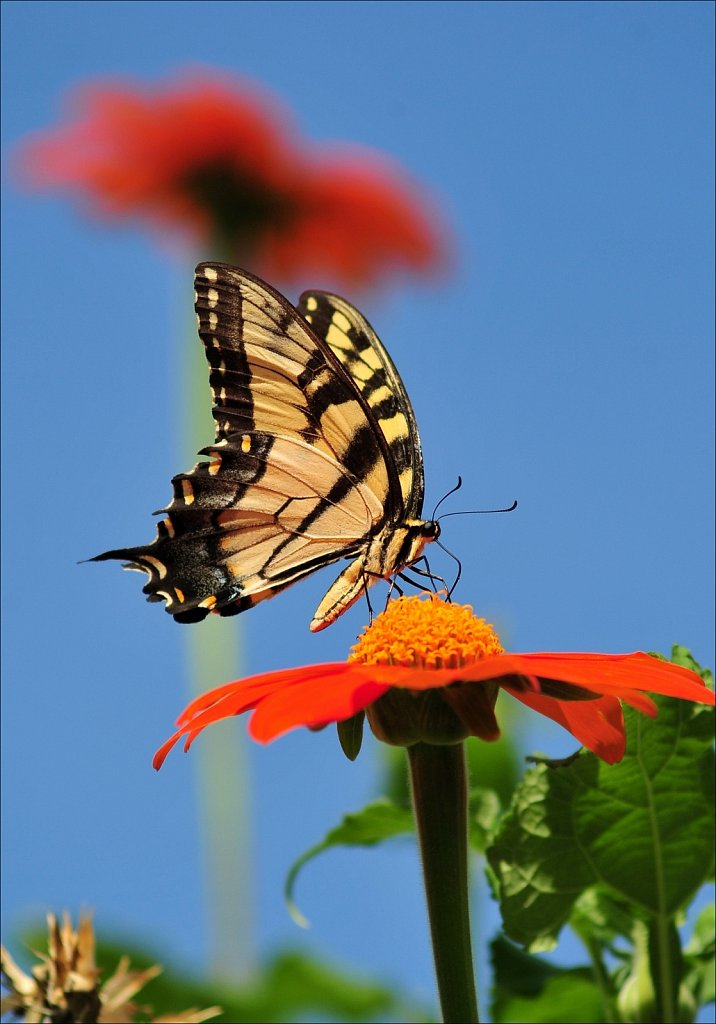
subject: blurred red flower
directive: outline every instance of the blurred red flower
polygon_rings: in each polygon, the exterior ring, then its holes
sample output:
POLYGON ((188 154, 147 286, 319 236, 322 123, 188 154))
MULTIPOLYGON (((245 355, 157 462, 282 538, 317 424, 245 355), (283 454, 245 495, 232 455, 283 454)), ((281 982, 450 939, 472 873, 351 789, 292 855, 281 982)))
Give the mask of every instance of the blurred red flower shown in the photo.
POLYGON ((18 162, 20 177, 37 189, 64 188, 87 199, 93 212, 109 218, 136 216, 149 219, 156 226, 212 245, 220 257, 249 264, 257 273, 286 280, 298 274, 327 274, 350 283, 369 283, 393 268, 428 273, 445 263, 447 234, 433 208, 403 172, 383 155, 356 147, 326 150, 298 137, 285 112, 253 86, 207 72, 151 90, 99 82, 78 90, 71 106, 72 119, 59 127, 41 132, 21 145, 18 162))
POLYGON ((492 741, 500 736, 493 710, 500 688, 539 713, 556 721, 605 762, 613 765, 623 757, 626 741, 621 701, 654 718, 658 709, 645 691, 713 705, 714 694, 697 674, 685 668, 642 653, 619 655, 584 653, 505 653, 491 625, 473 615, 471 607, 441 602, 434 594, 430 601, 416 597, 397 599, 365 630, 348 661, 271 672, 220 686, 192 701, 177 721, 178 730, 156 753, 153 764, 158 769, 175 743, 184 736, 186 750, 205 727, 227 717, 253 710, 248 732, 256 739, 265 743, 296 727, 345 721, 364 709, 373 730, 380 739, 400 746, 420 742, 457 742, 471 735, 492 741))

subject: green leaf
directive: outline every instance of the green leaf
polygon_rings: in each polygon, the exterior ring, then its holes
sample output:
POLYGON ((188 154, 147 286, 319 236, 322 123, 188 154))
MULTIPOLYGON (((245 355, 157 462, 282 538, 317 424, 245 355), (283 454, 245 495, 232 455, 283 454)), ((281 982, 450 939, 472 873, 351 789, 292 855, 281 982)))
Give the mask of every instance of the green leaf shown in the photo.
POLYGON ((660 716, 654 721, 626 708, 625 713, 629 740, 625 757, 619 765, 608 767, 592 754, 583 754, 569 764, 555 768, 542 764, 528 771, 487 855, 496 878, 505 929, 511 937, 535 950, 552 948, 578 897, 591 885, 599 884, 644 915, 657 915, 663 923, 685 905, 712 871, 714 838, 713 807, 713 709, 676 699, 656 698, 660 716))
MULTIPOLYGON (((352 1021, 395 1019, 401 1021, 407 1016, 412 1020, 424 1020, 423 1013, 410 1007, 386 986, 363 980, 311 957, 288 951, 275 957, 264 969, 261 976, 242 997, 246 1010, 243 1021, 282 1022, 288 1020, 311 1020, 316 1013, 325 1018, 352 1021)), ((229 1022, 238 1020, 230 1013, 225 1013, 222 1019, 229 1022)))
POLYGON ((716 943, 714 938, 716 926, 716 911, 713 903, 703 909, 696 920, 691 938, 683 951, 687 968, 682 987, 690 992, 697 1009, 714 1001, 716 997, 716 976, 715 963, 716 943))
POLYGON ((484 853, 491 836, 495 829, 501 813, 501 807, 499 797, 494 790, 482 787, 471 788, 468 798, 468 825, 469 845, 477 852, 484 853))
POLYGON ((384 799, 368 805, 360 811, 346 815, 338 826, 330 831, 323 840, 301 855, 291 868, 286 880, 284 894, 292 917, 303 927, 307 926, 307 922, 295 904, 293 893, 296 880, 301 869, 311 860, 324 851, 337 846, 371 846, 395 836, 412 833, 414 828, 413 815, 411 809, 384 799))
POLYGON ((598 1024, 605 1019, 601 996, 588 968, 564 969, 551 964, 541 958, 525 953, 501 937, 491 942, 491 957, 494 973, 491 1013, 495 1024, 516 1022, 554 1024, 573 1022, 577 1024, 598 1024))
POLYGON ((675 644, 672 648, 671 656, 670 660, 674 663, 690 669, 700 675, 709 689, 714 690, 714 677, 712 671, 708 668, 704 668, 698 663, 689 649, 681 645, 675 644))
POLYGON ((625 900, 616 898, 615 894, 601 886, 592 886, 584 891, 576 901, 569 918, 569 925, 589 948, 593 942, 603 946, 610 946, 619 935, 631 940, 634 921, 633 910, 625 900))
POLYGON ((716 951, 716 906, 712 903, 702 909, 695 922, 691 937, 684 950, 685 954, 691 956, 713 956, 716 951))

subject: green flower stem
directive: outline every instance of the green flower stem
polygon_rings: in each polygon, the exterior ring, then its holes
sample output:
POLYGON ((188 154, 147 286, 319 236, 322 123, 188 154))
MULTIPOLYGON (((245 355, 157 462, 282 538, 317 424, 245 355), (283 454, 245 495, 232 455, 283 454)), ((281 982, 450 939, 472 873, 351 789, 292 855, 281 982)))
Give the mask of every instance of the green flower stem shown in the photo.
POLYGON ((468 894, 467 792, 464 744, 439 746, 419 743, 408 748, 413 801, 421 854, 438 988, 444 1024, 478 1024, 478 1014, 471 946, 468 894))

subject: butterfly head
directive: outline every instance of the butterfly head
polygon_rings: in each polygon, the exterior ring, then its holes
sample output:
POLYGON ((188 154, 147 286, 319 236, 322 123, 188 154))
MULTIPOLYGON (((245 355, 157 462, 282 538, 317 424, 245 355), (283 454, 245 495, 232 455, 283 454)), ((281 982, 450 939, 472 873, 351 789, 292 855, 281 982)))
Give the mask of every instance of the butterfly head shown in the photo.
POLYGON ((403 550, 397 559, 398 564, 410 565, 421 556, 426 545, 436 540, 440 535, 440 525, 436 519, 407 519, 404 524, 405 530, 405 537, 403 543, 403 550))
POLYGON ((438 540, 441 532, 440 523, 436 520, 426 520, 415 518, 405 518, 400 522, 391 526, 376 538, 368 550, 363 567, 365 575, 374 580, 381 577, 389 580, 415 565, 422 558, 425 547, 430 543, 438 540))

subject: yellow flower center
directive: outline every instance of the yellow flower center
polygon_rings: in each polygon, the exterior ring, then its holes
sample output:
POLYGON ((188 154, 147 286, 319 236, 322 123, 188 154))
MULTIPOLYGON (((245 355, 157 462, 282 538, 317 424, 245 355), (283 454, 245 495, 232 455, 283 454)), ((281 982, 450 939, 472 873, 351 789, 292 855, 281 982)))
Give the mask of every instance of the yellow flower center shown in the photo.
POLYGON ((371 665, 396 665, 431 669, 458 668, 485 657, 505 653, 492 626, 474 615, 471 606, 447 603, 436 594, 425 594, 420 596, 402 597, 389 603, 387 608, 366 628, 349 656, 348 661, 371 665))

